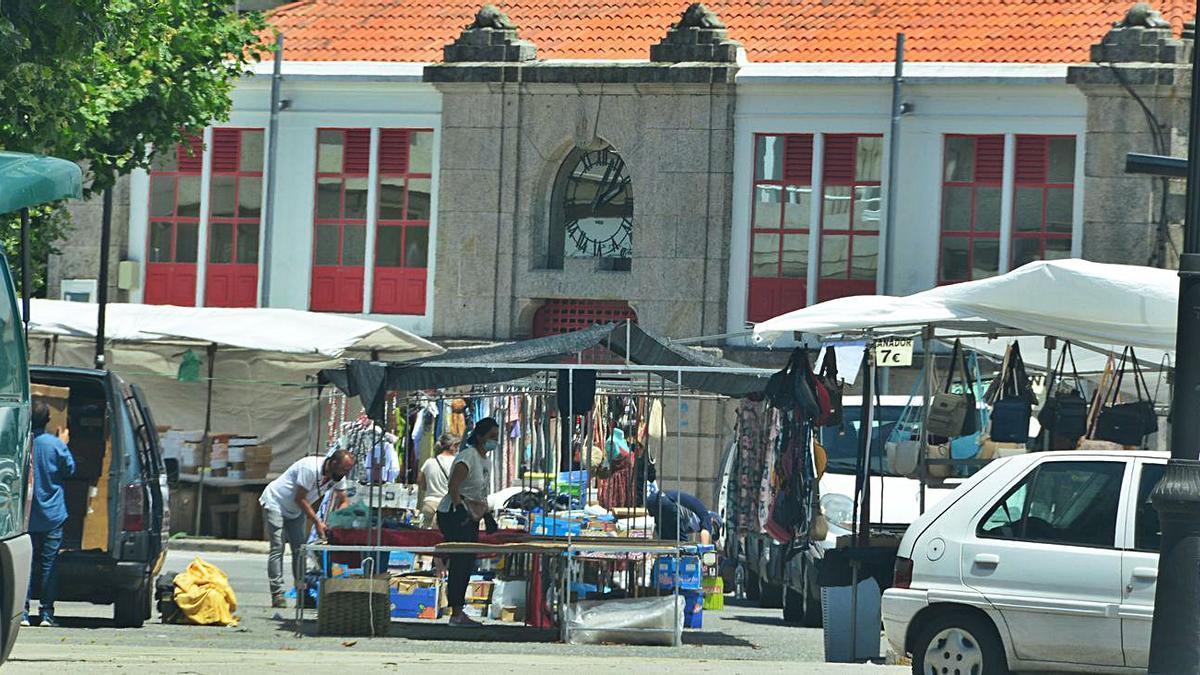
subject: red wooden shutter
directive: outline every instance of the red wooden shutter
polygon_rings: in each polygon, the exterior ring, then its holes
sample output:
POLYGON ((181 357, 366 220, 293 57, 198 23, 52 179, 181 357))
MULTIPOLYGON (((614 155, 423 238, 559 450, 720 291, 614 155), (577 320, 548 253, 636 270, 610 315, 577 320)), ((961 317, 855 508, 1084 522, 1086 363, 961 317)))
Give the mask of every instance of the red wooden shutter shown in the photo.
POLYGON ((855 172, 857 137, 850 135, 826 135, 823 176, 827 184, 848 184, 854 182, 855 172))
POLYGON ((200 173, 202 170, 204 144, 201 136, 192 136, 177 145, 176 151, 177 155, 178 171, 185 173, 200 173))
POLYGON ((786 182, 804 185, 810 185, 812 181, 813 135, 788 135, 785 141, 783 178, 786 182))
POLYGON ((213 144, 212 171, 217 172, 228 173, 237 172, 239 168, 240 150, 240 132, 236 129, 217 128, 213 130, 213 144))
POLYGON ((998 135, 977 137, 975 153, 976 155, 975 182, 999 182, 1003 180, 1004 157, 1004 137, 998 135))
POLYGON ((1016 155, 1015 180, 1019 183, 1045 183, 1048 171, 1048 145, 1046 137, 1038 136, 1018 136, 1016 140, 1016 155))
POLYGON ((364 129, 354 129, 345 131, 344 142, 344 160, 343 173, 348 174, 366 175, 369 171, 370 153, 370 130, 364 129))
POLYGON ((387 174, 402 174, 407 172, 409 147, 409 131, 400 129, 383 129, 381 133, 379 161, 380 173, 387 174))

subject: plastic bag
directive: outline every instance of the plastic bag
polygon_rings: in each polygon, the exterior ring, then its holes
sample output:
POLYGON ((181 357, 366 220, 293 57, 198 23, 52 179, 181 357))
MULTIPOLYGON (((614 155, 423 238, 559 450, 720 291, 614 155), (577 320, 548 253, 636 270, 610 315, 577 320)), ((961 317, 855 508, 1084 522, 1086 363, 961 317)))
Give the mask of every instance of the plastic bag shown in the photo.
POLYGON ((579 602, 568 606, 566 613, 570 644, 596 644, 617 642, 625 644, 673 646, 682 643, 682 619, 684 612, 684 599, 682 595, 659 597, 579 602), (653 633, 642 629, 656 629, 653 633))

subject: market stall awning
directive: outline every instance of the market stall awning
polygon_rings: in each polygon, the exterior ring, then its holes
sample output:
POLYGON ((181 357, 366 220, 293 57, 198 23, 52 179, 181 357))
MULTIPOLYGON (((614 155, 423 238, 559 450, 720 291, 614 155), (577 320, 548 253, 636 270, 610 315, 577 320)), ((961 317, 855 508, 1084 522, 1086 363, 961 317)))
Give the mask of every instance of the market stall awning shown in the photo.
POLYGON ((69 198, 80 198, 82 194, 82 172, 78 165, 67 160, 46 156, 4 151, 0 151, 0 214, 14 212, 24 208, 69 198))
POLYGON ((457 350, 425 360, 398 364, 355 360, 349 361, 343 369, 328 369, 321 372, 321 381, 333 384, 348 395, 360 397, 366 410, 375 410, 388 391, 411 391, 512 381, 551 369, 580 353, 597 348, 606 348, 617 356, 639 366, 663 367, 653 372, 666 380, 679 381, 679 373, 671 368, 706 368, 708 372, 688 372, 682 377, 684 388, 738 397, 762 391, 771 371, 756 372, 742 365, 686 347, 671 344, 632 323, 598 325, 574 332, 498 345, 457 350), (496 368, 496 364, 530 364, 530 369, 496 368))

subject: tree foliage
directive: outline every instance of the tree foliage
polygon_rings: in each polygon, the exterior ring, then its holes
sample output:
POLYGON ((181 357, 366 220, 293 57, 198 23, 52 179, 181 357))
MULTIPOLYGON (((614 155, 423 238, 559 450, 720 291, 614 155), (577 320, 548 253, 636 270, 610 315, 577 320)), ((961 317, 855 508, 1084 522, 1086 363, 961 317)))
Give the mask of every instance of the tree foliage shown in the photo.
MULTIPOLYGON (((46 287, 48 259, 50 255, 59 253, 56 243, 64 239, 69 230, 70 221, 66 211, 51 204, 30 208, 31 274, 32 296, 45 297, 46 287)), ((8 214, 0 218, 0 247, 9 260, 18 292, 23 292, 20 268, 20 220, 18 214, 8 214)))

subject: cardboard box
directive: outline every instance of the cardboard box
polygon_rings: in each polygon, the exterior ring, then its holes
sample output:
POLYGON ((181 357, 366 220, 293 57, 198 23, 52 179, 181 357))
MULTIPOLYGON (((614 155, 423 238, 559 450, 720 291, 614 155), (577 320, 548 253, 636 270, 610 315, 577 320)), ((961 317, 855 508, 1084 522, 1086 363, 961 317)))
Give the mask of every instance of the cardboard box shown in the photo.
POLYGON ((500 616, 500 621, 511 622, 523 621, 524 617, 522 616, 523 612, 520 612, 518 607, 514 606, 507 606, 502 608, 500 616))
POLYGON ((42 400, 47 403, 50 409, 50 421, 47 426, 47 431, 56 435, 62 428, 68 428, 70 388, 38 384, 31 384, 31 393, 34 398, 42 400))
POLYGON ((413 618, 434 620, 440 617, 442 607, 446 606, 444 599, 444 584, 438 578, 415 575, 398 575, 391 578, 390 585, 391 617, 396 618, 413 618))
POLYGON ((471 581, 468 585, 466 593, 466 600, 471 603, 490 604, 494 585, 492 581, 471 581))

